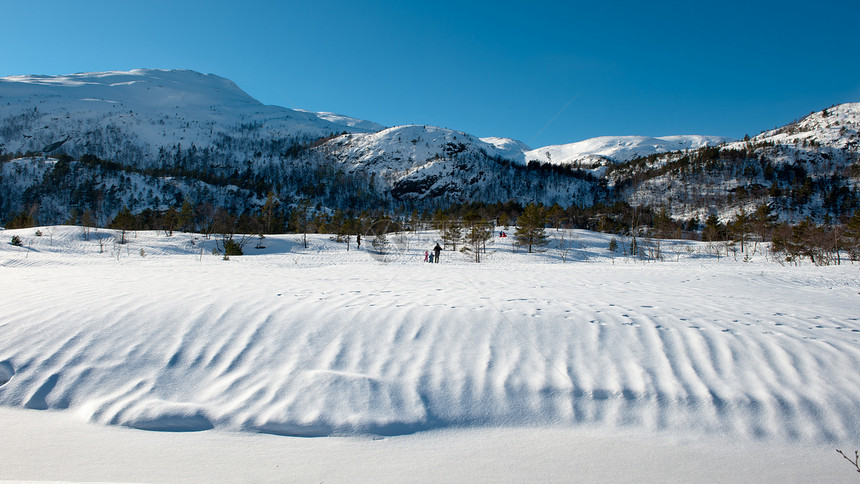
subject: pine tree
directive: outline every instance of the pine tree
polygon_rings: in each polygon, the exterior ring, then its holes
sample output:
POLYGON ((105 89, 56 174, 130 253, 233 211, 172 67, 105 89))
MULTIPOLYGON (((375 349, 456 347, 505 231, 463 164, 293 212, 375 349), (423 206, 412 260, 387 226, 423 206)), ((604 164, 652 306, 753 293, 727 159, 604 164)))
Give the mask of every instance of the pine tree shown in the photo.
POLYGON ((716 214, 712 214, 706 219, 705 226, 703 233, 703 238, 710 242, 721 238, 724 226, 722 224, 719 220, 716 214))
POLYGON ((304 248, 308 248, 307 234, 311 226, 310 201, 307 199, 301 199, 298 203, 290 215, 290 225, 296 233, 303 233, 303 244, 304 248))
POLYGON ((745 252, 745 243, 747 235, 750 231, 751 221, 751 217, 742 207, 736 214, 734 219, 730 223, 728 227, 734 240, 741 242, 741 252, 745 252))
POLYGON ((179 224, 180 228, 183 232, 187 232, 191 230, 194 220, 195 215, 193 206, 189 200, 185 199, 183 202, 179 212, 179 224))
POLYGON ((751 223, 751 228, 763 241, 769 239, 769 235, 777 224, 778 220, 778 215, 774 213, 772 208, 769 204, 763 203, 756 207, 755 211, 751 216, 750 225, 751 223))
POLYGON ((515 235, 518 244, 527 248, 529 253, 537 248, 548 244, 548 238, 545 232, 546 217, 545 210, 542 206, 532 203, 526 207, 518 219, 515 235))
POLYGON ((561 222, 564 216, 564 211, 558 203, 554 203, 547 211, 545 216, 546 220, 552 224, 552 225, 557 231, 560 230, 561 222))
POLYGON ((109 225, 109 228, 120 230, 120 244, 124 244, 127 242, 126 237, 126 232, 133 229, 136 221, 134 216, 130 211, 126 205, 117 214, 109 225))
POLYGON ((445 228, 442 234, 443 245, 447 247, 448 245, 452 245, 452 250, 456 251, 457 243, 462 239, 462 227, 459 221, 449 221, 445 223, 445 228))
POLYGON ((282 231, 283 220, 279 212, 280 201, 276 199, 274 193, 270 191, 267 195, 266 201, 260 211, 260 221, 263 227, 263 230, 268 234, 278 233, 282 231))
POLYGON ((173 231, 176 230, 179 225, 179 213, 171 206, 166 213, 161 217, 162 225, 163 230, 167 236, 172 236, 173 231))

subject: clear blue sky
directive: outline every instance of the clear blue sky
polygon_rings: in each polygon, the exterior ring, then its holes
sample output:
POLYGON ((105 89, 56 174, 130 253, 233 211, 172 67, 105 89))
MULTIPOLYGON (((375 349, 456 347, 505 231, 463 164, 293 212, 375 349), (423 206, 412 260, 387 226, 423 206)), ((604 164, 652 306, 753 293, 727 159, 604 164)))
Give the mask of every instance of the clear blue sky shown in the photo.
POLYGON ((855 0, 675 2, 622 2, 314 1, 50 1, 4 2, 0 47, 0 76, 19 74, 49 74, 141 68, 186 68, 227 77, 263 103, 321 111, 333 111, 386 124, 432 124, 484 136, 516 137, 534 147, 577 141, 600 135, 639 135, 704 134, 740 137, 780 125, 833 104, 860 100, 860 3, 855 0))

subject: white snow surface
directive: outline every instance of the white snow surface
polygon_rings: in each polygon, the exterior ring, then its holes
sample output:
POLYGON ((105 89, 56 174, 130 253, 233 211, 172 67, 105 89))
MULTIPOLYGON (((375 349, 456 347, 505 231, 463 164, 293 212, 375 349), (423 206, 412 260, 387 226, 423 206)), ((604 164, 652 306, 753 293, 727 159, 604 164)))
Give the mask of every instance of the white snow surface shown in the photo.
POLYGON ((0 394, 0 404, 26 408, 69 409, 88 421, 150 429, 198 430, 212 427, 289 435, 326 435, 357 432, 392 435, 432 429, 471 426, 590 425, 813 441, 834 441, 860 435, 860 394, 853 371, 860 362, 857 266, 823 268, 716 262, 678 248, 679 263, 643 264, 607 258, 603 235, 579 233, 575 255, 590 262, 558 263, 552 250, 538 256, 512 252, 506 238, 497 240, 483 265, 470 264, 466 256, 445 252, 443 264, 422 264, 424 246, 414 246, 398 263, 378 264, 363 250, 349 252, 326 236, 313 236, 311 249, 301 249, 292 236, 266 237, 264 250, 246 246, 247 255, 226 262, 210 254, 214 243, 181 233, 171 237, 141 232, 128 244, 99 253, 98 241, 84 241, 76 228, 56 227, 36 238, 31 231, 2 231, 3 240, 20 233, 26 247, 0 246, 0 264, 10 285, 5 288, 0 359, 9 377, 0 394))
POLYGON ((574 143, 548 146, 524 152, 526 161, 536 160, 544 163, 548 162, 565 165, 576 164, 592 164, 599 165, 606 164, 606 161, 618 163, 649 155, 675 151, 693 150, 706 146, 712 146, 729 142, 730 138, 718 136, 687 135, 652 137, 640 136, 605 136, 592 138, 574 143))
MULTIPOLYGON (((554 240, 544 253, 528 254, 511 246, 512 237, 493 239, 481 265, 459 252, 444 251, 441 264, 423 264, 423 253, 437 241, 435 232, 392 237, 403 249, 399 257, 385 264, 368 255, 368 241, 357 251, 322 235, 310 235, 310 248, 303 249, 296 235, 268 236, 245 245, 246 255, 225 260, 211 252, 215 242, 192 234, 134 233, 127 245, 114 245, 114 231, 94 230, 87 241, 77 226, 0 231, 0 270, 4 283, 0 328, 0 407, 57 411, 67 420, 147 430, 237 432, 241 435, 314 436, 360 436, 391 436, 410 449, 409 435, 430 435, 438 453, 450 442, 457 448, 482 436, 505 442, 551 439, 536 447, 553 453, 548 464, 564 470, 570 448, 553 448, 548 442, 587 443, 589 449, 613 448, 600 438, 621 433, 637 448, 653 443, 673 456, 683 452, 675 439, 690 438, 712 449, 740 441, 738 449, 810 447, 857 446, 860 388, 856 385, 860 356, 860 274, 855 263, 832 267, 784 266, 765 261, 760 248, 748 263, 710 256, 706 245, 685 241, 663 242, 664 262, 641 262, 607 251, 610 236, 583 231, 550 232, 554 240), (7 243, 14 234, 22 238, 23 248, 7 243)), ((0 444, 26 449, 32 439, 13 433, 0 438, 0 444)), ((4 464, 0 478, 51 477, 47 474, 16 474, 4 464)), ((649 453, 634 455, 653 463, 649 453)))
POLYGON ((67 412, 41 412, 0 407, 4 430, 0 437, 0 453, 3 457, 0 479, 18 481, 149 482, 373 482, 565 482, 667 482, 762 483, 851 482, 853 471, 830 446, 765 443, 721 438, 701 439, 632 432, 615 433, 600 429, 522 428, 450 429, 393 437, 350 436, 310 439, 258 434, 242 434, 215 430, 204 432, 149 432, 84 423, 67 412))

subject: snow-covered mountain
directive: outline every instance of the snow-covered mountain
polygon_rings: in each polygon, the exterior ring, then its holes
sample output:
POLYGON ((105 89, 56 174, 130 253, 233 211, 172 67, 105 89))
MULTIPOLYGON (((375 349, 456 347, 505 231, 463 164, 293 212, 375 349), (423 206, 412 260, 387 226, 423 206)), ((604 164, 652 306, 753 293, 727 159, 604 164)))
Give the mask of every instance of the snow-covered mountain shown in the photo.
POLYGON ((524 156, 527 161, 534 160, 546 163, 581 166, 592 168, 609 163, 627 162, 636 158, 645 157, 650 155, 676 151, 696 150, 704 146, 714 146, 733 141, 729 138, 718 136, 682 135, 680 136, 650 137, 642 136, 602 136, 568 144, 548 146, 524 152, 524 156))
POLYGON ((755 137, 689 153, 667 153, 648 159, 640 159, 612 166, 607 175, 618 196, 633 204, 665 207, 674 218, 703 220, 710 214, 716 214, 724 221, 731 220, 741 208, 749 213, 759 206, 768 205, 782 219, 796 222, 808 217, 821 221, 842 219, 860 207, 860 103, 847 103, 812 113, 802 119, 779 128, 763 132, 755 137))
POLYGON ((75 155, 87 153, 111 159, 120 159, 138 166, 148 166, 156 162, 160 149, 171 150, 178 146, 187 148, 193 143, 197 149, 207 148, 230 152, 239 159, 244 155, 227 147, 238 140, 249 146, 255 141, 313 139, 338 133, 374 131, 381 127, 377 124, 330 113, 315 113, 264 105, 247 94, 231 81, 215 75, 183 70, 159 70, 142 69, 125 72, 86 73, 57 76, 11 76, 0 79, 0 152, 32 152, 53 151, 63 147, 63 151, 75 155))
MULTIPOLYGON (((812 113, 802 119, 778 128, 764 132, 748 141, 753 144, 770 144, 804 148, 811 146, 825 146, 830 148, 857 152, 860 147, 860 136, 858 132, 860 128, 860 103, 846 103, 812 113)), ((727 145, 728 148, 741 149, 746 143, 741 141, 727 145)))
POLYGON ((451 201, 506 201, 512 198, 527 197, 550 203, 580 199, 593 196, 593 183, 569 178, 560 181, 546 180, 545 192, 535 196, 531 183, 521 173, 525 168, 513 154, 522 153, 523 143, 503 138, 489 138, 479 139, 466 133, 432 126, 409 125, 390 128, 374 133, 342 135, 327 142, 315 149, 325 158, 339 162, 348 170, 370 174, 380 190, 389 192, 397 200, 429 200, 441 198, 451 201))
POLYGON ((677 217, 703 216, 710 212, 730 213, 739 203, 734 190, 795 211, 793 218, 826 210, 838 216, 854 206, 851 192, 857 186, 860 103, 839 105, 747 140, 735 142, 720 136, 605 136, 567 144, 532 149, 516 139, 490 137, 478 138, 467 133, 430 126, 415 125, 386 128, 374 122, 328 112, 318 113, 261 104, 226 78, 189 71, 137 70, 56 76, 13 76, 0 79, 0 160, 0 220, 27 207, 52 207, 40 221, 51 224, 63 220, 63 211, 101 206, 105 218, 127 204, 132 210, 163 209, 184 199, 213 204, 227 203, 237 212, 255 208, 269 191, 288 204, 305 197, 330 208, 412 207, 430 209, 458 202, 536 201, 551 204, 588 206, 597 201, 622 201, 666 207, 677 217), (689 193, 708 196, 707 202, 689 202, 689 193), (57 165, 51 159, 63 155, 71 159, 57 165), (797 183, 806 185, 803 194, 792 190, 797 183))

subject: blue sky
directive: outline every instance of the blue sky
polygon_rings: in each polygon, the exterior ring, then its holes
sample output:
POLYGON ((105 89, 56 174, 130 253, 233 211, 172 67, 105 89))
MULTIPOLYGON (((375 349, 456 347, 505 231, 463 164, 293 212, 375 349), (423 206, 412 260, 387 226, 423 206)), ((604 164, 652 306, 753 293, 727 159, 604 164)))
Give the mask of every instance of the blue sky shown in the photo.
POLYGON ((389 125, 430 124, 465 131, 475 135, 513 137, 534 147, 571 142, 602 135, 641 135, 704 134, 737 137, 753 135, 831 105, 860 100, 860 39, 857 35, 860 3, 855 0, 821 0, 817 2, 518 2, 246 1, 35 1, 5 2, 0 57, 0 75, 64 73, 141 68, 184 68, 226 76, 263 103, 321 111, 333 111, 389 125))

